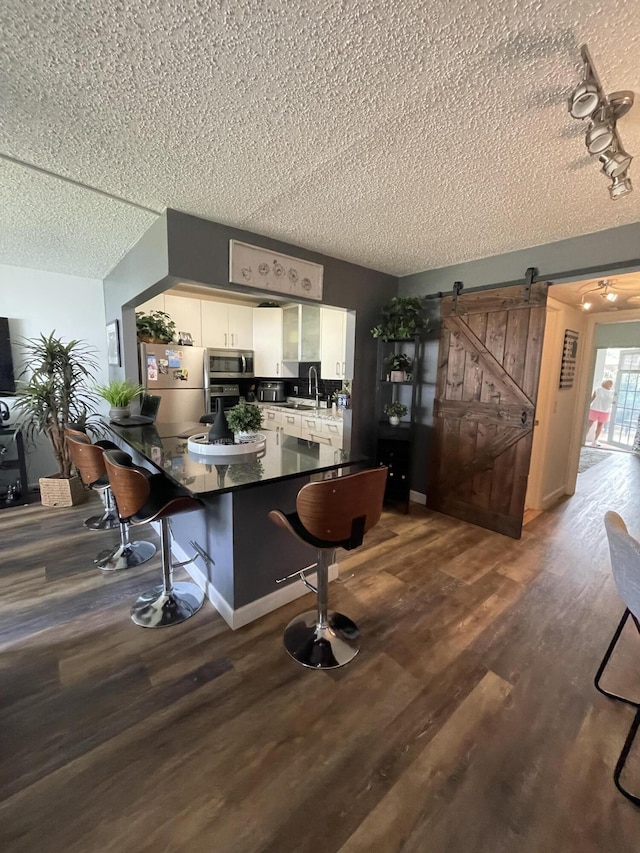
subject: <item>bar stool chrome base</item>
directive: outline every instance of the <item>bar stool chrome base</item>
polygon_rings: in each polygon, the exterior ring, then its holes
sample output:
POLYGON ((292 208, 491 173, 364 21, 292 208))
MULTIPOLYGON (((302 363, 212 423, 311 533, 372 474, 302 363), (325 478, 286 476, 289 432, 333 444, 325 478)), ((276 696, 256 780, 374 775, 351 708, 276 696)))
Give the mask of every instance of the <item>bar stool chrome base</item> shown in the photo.
POLYGON ((204 593, 196 584, 187 582, 172 583, 171 591, 167 591, 165 585, 161 584, 141 595, 134 604, 131 610, 131 618, 135 624, 143 627, 156 628, 165 627, 181 623, 188 619, 200 609, 204 601, 204 593))
POLYGON ((347 617, 337 612, 329 611, 324 626, 318 620, 318 610, 313 610, 298 615, 288 624, 283 637, 285 648, 292 658, 305 667, 317 669, 333 669, 349 663, 360 651, 360 634, 357 625, 347 617))
POLYGON ((152 543, 143 541, 135 541, 132 543, 128 542, 123 544, 119 544, 115 550, 111 549, 106 551, 102 551, 94 561, 101 570, 108 571, 116 571, 128 569, 143 564, 152 558, 156 552, 156 548, 152 543))

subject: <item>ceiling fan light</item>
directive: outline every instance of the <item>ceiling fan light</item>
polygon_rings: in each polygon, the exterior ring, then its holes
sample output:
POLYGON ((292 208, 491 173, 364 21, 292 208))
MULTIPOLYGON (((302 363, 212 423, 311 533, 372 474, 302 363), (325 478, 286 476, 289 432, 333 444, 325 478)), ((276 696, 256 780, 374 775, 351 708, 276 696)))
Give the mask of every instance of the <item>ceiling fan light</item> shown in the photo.
POLYGON ((609 188, 610 196, 612 200, 616 200, 629 194, 633 190, 631 179, 624 174, 614 178, 609 188))
POLYGON ((613 292, 610 291, 605 294, 605 298, 610 302, 612 303, 616 301, 617 299, 617 294, 613 292))
POLYGON ((592 303, 588 301, 583 301, 581 304, 582 309, 586 311, 587 311, 592 307, 592 303))
POLYGON ((579 119, 589 118, 596 110, 600 104, 600 96, 596 84, 587 80, 585 80, 576 87, 569 100, 569 111, 572 117, 579 119))

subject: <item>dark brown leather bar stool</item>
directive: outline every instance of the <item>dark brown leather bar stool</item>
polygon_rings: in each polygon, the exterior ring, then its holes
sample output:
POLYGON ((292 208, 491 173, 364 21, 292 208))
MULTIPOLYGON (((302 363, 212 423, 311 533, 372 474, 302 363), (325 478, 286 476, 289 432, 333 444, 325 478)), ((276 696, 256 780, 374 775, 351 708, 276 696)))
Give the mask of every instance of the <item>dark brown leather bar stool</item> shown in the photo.
POLYGON ((278 510, 271 510, 269 518, 299 540, 317 549, 317 588, 308 582, 303 570, 298 573, 307 587, 317 593, 317 609, 300 614, 289 623, 284 634, 284 645, 291 656, 303 666, 319 669, 329 669, 341 666, 352 660, 361 648, 359 630, 353 621, 341 614, 328 610, 328 568, 335 560, 335 550, 340 547, 349 550, 359 547, 366 532, 376 525, 380 518, 388 468, 381 467, 333 479, 308 483, 299 491, 296 501, 296 512, 285 514, 278 510))
MULTIPOLYGON (((104 512, 100 515, 92 516, 84 520, 83 524, 87 529, 96 530, 108 530, 117 528, 119 524, 113 498, 106 479, 106 471, 100 476, 106 481, 106 485, 101 481, 96 481, 96 485, 92 486, 81 474, 84 483, 98 492, 104 505, 104 512)), ((91 440, 85 431, 78 425, 71 424, 65 428, 65 436, 82 442, 92 444, 91 440)), ((114 443, 106 440, 102 440, 94 443, 103 449, 119 449, 114 443)), ((75 461, 72 456, 75 465, 79 468, 75 461)))
MULTIPOLYGON (((67 433, 66 440, 73 463, 78 469, 84 483, 97 491, 106 493, 105 506, 112 512, 116 511, 113 501, 113 496, 106 470, 104 458, 105 449, 97 444, 92 444, 86 435, 75 436, 67 433)), ((124 521, 116 517, 120 532, 120 541, 117 546, 101 552, 94 561, 101 569, 108 571, 127 569, 145 563, 155 555, 156 549, 152 543, 143 541, 129 541, 129 525, 124 521)))
POLYGON ((159 520, 161 524, 161 540, 163 583, 149 590, 139 597, 131 609, 131 617, 135 624, 145 627, 165 627, 183 622, 200 609, 204 600, 204 593, 195 583, 183 582, 174 583, 170 533, 168 521, 169 517, 178 513, 200 509, 203 505, 201 501, 187 494, 163 474, 152 474, 145 469, 134 465, 130 456, 125 451, 105 451, 105 464, 121 520, 134 524, 142 524, 159 520))

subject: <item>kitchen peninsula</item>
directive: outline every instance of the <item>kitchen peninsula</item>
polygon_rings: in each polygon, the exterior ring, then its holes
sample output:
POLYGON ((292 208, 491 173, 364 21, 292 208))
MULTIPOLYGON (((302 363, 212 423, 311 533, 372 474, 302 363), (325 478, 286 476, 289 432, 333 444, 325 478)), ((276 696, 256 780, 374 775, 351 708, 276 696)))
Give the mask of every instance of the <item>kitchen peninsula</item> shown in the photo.
MULTIPOLYGON (((280 430, 265 431, 265 447, 260 451, 237 457, 194 454, 188 447, 188 437, 207 429, 200 423, 169 423, 152 426, 123 427, 108 425, 118 444, 132 456, 134 462, 155 473, 162 472, 204 503, 203 510, 177 515, 171 519, 175 557, 181 561, 196 555, 195 562, 186 567, 230 626, 238 628, 304 594, 306 590, 298 580, 276 585, 277 580, 314 563, 314 554, 311 549, 286 535, 268 520, 268 512, 275 507, 289 512, 294 510, 297 493, 310 478, 327 472, 348 473, 363 465, 364 457, 326 445, 283 434, 280 430)), ((338 574, 335 566, 329 578, 338 574)))

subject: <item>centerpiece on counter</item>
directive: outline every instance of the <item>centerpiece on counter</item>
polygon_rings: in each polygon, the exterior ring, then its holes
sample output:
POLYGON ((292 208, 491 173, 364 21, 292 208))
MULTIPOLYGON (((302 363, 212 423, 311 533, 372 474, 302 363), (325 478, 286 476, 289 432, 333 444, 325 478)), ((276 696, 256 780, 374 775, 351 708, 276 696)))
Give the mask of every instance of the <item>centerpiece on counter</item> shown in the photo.
POLYGON ((240 443, 252 442, 256 440, 257 433, 261 426, 263 421, 263 416, 259 407, 253 404, 242 401, 226 411, 226 417, 229 427, 234 435, 234 442, 240 443))
POLYGON ((266 439, 265 434, 257 432, 262 424, 262 412, 258 406, 243 401, 225 412, 219 407, 212 425, 208 433, 191 436, 188 440, 188 448, 195 453, 207 456, 224 456, 253 453, 264 450, 266 439))

